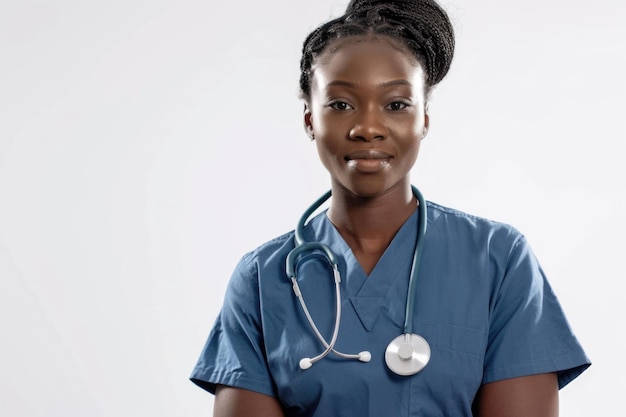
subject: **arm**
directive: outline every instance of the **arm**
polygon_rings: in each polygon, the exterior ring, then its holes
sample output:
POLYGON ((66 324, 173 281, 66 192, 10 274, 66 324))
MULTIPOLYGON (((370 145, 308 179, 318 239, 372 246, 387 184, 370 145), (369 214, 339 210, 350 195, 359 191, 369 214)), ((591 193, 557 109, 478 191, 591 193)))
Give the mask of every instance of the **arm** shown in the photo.
POLYGON ((474 415, 478 417, 557 417, 559 413, 558 394, 558 381, 555 373, 547 373, 522 377, 507 379, 486 384, 481 387, 476 398, 474 406, 474 415))
POLYGON ((266 395, 243 389, 220 385, 217 387, 214 405, 214 417, 284 417, 281 406, 277 399, 266 395))

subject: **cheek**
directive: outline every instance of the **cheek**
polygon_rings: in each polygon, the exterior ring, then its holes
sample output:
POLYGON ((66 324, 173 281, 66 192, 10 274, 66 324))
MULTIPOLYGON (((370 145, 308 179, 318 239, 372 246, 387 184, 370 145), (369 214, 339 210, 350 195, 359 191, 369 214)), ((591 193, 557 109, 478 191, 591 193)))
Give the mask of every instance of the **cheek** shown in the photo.
POLYGON ((418 157, 420 148, 419 146, 419 142, 415 142, 410 146, 406 147, 403 151, 405 155, 405 158, 406 164, 411 166, 414 165, 418 157))
POLYGON ((418 157, 421 147, 421 143, 423 135, 423 129, 408 129, 404 138, 403 142, 402 151, 406 157, 407 163, 411 164, 411 165, 415 163, 418 157))
POLYGON ((320 158, 325 165, 329 162, 335 159, 339 151, 337 145, 334 141, 327 140, 324 135, 320 134, 320 136, 316 135, 315 141, 317 152, 320 158))
POLYGON ((395 131, 395 136, 401 140, 403 148, 408 152, 411 152, 417 154, 419 150, 422 138, 424 137, 425 129, 424 124, 420 123, 406 123, 397 125, 395 131))

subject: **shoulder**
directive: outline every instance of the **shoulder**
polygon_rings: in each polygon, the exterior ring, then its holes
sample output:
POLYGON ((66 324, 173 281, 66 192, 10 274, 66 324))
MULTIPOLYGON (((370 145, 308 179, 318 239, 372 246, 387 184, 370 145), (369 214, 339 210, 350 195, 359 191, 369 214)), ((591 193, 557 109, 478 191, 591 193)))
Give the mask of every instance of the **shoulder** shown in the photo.
POLYGON ((255 248, 245 253, 241 258, 236 268, 235 273, 240 273, 251 275, 258 275, 259 270, 270 264, 278 264, 284 261, 287 255, 294 247, 294 232, 292 230, 263 243, 255 248))
MULTIPOLYGON (((295 247, 295 230, 292 229, 264 243, 244 254, 240 262, 240 266, 251 268, 262 266, 267 267, 272 264, 280 264, 284 268, 284 263, 287 256, 295 247)), ((324 239, 319 234, 325 234, 329 224, 325 211, 311 217, 303 231, 304 237, 307 241, 320 241, 324 239)))
POLYGON ((524 240, 523 234, 516 228, 510 224, 486 218, 428 201, 428 227, 440 232, 445 231, 452 234, 455 238, 460 238, 465 237, 473 240, 477 239, 498 240, 504 239, 514 244, 524 240))
POLYGON ((447 260, 453 259, 457 262, 469 265, 488 267, 497 276, 501 276, 514 264, 518 263, 520 258, 527 258, 534 261, 534 255, 526 238, 519 230, 510 224, 471 214, 455 209, 428 202, 428 217, 426 246, 430 248, 431 253, 445 256, 447 260))
POLYGON ((427 201, 429 218, 429 222, 452 221, 471 224, 490 229, 494 228, 515 229, 512 225, 472 214, 467 212, 445 206, 431 201, 427 201))
POLYGON ((268 277, 272 277, 274 281, 279 281, 275 277, 283 277, 285 268, 285 258, 294 245, 293 231, 279 236, 264 243, 244 254, 236 265, 228 282, 224 305, 235 304, 234 310, 244 310, 259 307, 259 299, 263 289, 268 286, 268 277))

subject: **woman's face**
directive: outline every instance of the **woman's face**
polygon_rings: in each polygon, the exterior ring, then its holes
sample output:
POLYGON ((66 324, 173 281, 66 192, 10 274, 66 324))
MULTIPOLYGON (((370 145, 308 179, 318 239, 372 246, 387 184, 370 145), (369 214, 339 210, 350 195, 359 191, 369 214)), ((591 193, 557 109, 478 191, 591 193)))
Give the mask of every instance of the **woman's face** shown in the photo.
POLYGON ((305 126, 316 142, 320 159, 330 174, 334 191, 344 190, 357 196, 373 197, 410 184, 410 171, 416 161, 421 141, 428 129, 428 117, 426 113, 424 75, 422 67, 409 53, 404 51, 385 37, 373 38, 356 37, 338 41, 330 46, 317 60, 313 68, 313 73, 310 98, 305 106, 305 126))

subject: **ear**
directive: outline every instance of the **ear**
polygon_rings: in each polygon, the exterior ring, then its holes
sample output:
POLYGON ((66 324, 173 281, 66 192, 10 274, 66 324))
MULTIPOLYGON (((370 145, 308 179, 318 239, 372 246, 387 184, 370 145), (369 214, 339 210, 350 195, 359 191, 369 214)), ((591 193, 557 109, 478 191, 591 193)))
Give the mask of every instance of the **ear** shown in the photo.
POLYGON ((425 108, 424 121, 424 126, 422 135, 422 139, 424 139, 428 133, 429 129, 429 121, 428 106, 427 104, 425 108))
POLYGON ((312 139, 310 140, 314 140, 313 128, 312 119, 312 114, 309 106, 308 103, 305 103, 304 106, 303 121, 306 134, 312 139))

